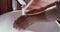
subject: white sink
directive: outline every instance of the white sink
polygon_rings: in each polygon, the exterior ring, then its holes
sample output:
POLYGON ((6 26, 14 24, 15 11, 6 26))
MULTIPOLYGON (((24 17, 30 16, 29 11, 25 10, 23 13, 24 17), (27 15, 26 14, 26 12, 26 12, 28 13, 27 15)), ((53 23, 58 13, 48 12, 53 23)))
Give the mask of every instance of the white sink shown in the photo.
POLYGON ((60 32, 60 30, 58 29, 60 29, 58 25, 56 24, 55 20, 52 20, 54 18, 55 19, 56 17, 51 15, 54 15, 50 13, 52 12, 48 11, 47 10, 46 15, 49 15, 45 17, 47 17, 47 20, 51 21, 50 20, 52 21, 50 22, 45 22, 37 23, 32 26, 28 27, 26 30, 22 30, 22 28, 20 31, 14 28, 13 27, 13 23, 17 18, 21 16, 22 12, 21 14, 22 11, 17 12, 15 11, 16 12, 11 12, 4 14, 0 16, 0 32, 58 32, 56 31, 60 32), (51 16, 51 17, 50 18, 50 16, 51 16), (39 27, 39 25, 40 25, 40 26, 39 27), (38 27, 38 28, 37 29, 37 27, 38 27))

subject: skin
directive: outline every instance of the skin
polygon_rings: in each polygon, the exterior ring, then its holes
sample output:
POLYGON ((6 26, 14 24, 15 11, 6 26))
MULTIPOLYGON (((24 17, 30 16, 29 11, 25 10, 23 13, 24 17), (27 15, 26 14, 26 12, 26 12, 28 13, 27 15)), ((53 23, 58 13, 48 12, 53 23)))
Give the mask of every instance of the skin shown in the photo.
MULTIPOLYGON (((31 25, 36 21, 43 19, 45 19, 46 21, 45 14, 43 13, 38 13, 40 14, 32 15, 33 16, 29 15, 30 16, 25 15, 20 16, 16 21, 15 19, 14 25, 13 23, 14 28, 21 29, 25 29, 31 25), (30 24, 29 25, 29 23, 30 23, 30 24)), ((38 0, 34 0, 31 5, 26 9, 29 10, 29 13, 26 13, 29 14, 30 12, 30 15, 32 11, 33 13, 31 14, 35 13, 43 11, 49 7, 56 5, 54 4, 55 2, 55 0, 45 0, 47 1, 41 0, 36 1, 38 0), (52 3, 53 3, 53 5, 49 5, 52 3), (45 3, 46 3, 46 4, 45 5, 45 3), (35 10, 34 11, 34 9, 35 9, 35 10)), ((28 4, 29 1, 26 0, 24 1, 28 4)), ((41 22, 41 21, 40 20, 40 22, 41 22)))

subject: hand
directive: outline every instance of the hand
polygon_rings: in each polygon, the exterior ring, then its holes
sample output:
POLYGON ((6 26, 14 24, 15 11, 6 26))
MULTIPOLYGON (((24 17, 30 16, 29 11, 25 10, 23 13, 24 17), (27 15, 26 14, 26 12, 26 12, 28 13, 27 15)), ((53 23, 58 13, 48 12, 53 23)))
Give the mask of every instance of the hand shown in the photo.
MULTIPOLYGON (((44 0, 46 1, 42 0, 34 0, 32 3, 26 10, 29 10, 28 13, 26 12, 28 14, 32 14, 33 15, 34 14, 38 14, 44 12, 44 10, 55 5, 56 0, 44 0)), ((29 1, 26 0, 25 2, 28 4, 29 1)))
MULTIPOLYGON (((43 7, 45 7, 57 1, 55 0, 33 0, 32 4, 26 9, 28 10, 39 9, 43 7)), ((23 0, 28 4, 30 0, 23 0)))

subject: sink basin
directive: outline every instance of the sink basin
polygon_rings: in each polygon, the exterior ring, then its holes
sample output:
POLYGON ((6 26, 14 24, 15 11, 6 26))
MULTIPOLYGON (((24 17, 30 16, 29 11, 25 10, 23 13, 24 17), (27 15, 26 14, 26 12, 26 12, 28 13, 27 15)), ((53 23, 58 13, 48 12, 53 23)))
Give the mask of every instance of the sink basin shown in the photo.
POLYGON ((56 15, 55 16, 53 12, 55 11, 55 9, 53 9, 44 13, 46 15, 42 17, 43 19, 40 19, 41 21, 47 21, 47 22, 41 22, 39 23, 38 22, 26 28, 25 30, 21 29, 19 30, 15 28, 13 28, 13 24, 15 20, 23 14, 21 13, 22 11, 20 11, 19 12, 18 11, 16 12, 16 11, 13 11, 5 14, 6 14, 0 15, 0 32, 22 32, 23 31, 23 32, 56 32, 56 31, 60 32, 60 29, 59 26, 56 24, 56 19, 58 19, 58 17, 56 15), (44 18, 43 17, 44 17, 44 18))

